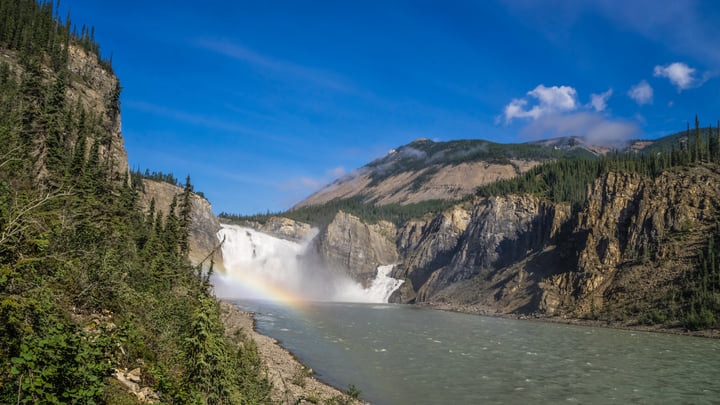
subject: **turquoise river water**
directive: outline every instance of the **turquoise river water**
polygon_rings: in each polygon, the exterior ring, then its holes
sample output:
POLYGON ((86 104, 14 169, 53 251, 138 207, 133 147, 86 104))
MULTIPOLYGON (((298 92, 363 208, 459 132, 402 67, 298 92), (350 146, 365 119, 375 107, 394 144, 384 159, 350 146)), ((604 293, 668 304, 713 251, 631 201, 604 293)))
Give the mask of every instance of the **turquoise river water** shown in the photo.
POLYGON ((374 404, 516 404, 565 403, 598 404, 614 403, 659 404, 720 404, 720 340, 496 318, 437 311, 402 305, 321 303, 307 305, 301 309, 293 309, 262 301, 235 301, 242 310, 255 312, 257 331, 277 339, 315 372, 318 378, 342 389, 352 384, 361 390, 361 398, 374 404))

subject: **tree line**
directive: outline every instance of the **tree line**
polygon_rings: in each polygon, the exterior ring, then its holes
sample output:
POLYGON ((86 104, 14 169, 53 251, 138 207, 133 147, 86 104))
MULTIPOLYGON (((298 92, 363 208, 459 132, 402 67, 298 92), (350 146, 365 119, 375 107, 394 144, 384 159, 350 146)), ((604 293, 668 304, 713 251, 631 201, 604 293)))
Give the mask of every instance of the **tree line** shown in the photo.
POLYGON ((534 167, 523 175, 509 179, 499 181, 477 188, 476 195, 483 197, 508 194, 532 194, 556 203, 563 202, 569 203, 579 210, 587 197, 587 191, 592 182, 610 172, 636 173, 646 176, 655 177, 667 170, 705 163, 720 163, 720 121, 717 127, 700 128, 699 120, 696 116, 694 132, 688 127, 687 132, 671 137, 671 142, 662 142, 660 146, 651 148, 647 151, 635 152, 631 151, 625 152, 616 151, 600 157, 586 158, 563 159, 545 163, 534 167))

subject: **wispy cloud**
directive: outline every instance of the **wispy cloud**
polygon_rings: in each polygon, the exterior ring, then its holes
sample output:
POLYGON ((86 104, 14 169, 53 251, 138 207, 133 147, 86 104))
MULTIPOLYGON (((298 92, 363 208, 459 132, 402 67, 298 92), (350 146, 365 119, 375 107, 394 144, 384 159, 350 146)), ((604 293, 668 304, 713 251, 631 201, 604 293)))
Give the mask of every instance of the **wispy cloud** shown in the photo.
POLYGON ((613 89, 609 89, 605 92, 598 94, 594 94, 596 93, 591 94, 591 105, 595 111, 600 112, 604 111, 607 107, 607 100, 611 97, 613 93, 613 89))
POLYGON ((284 182, 278 184, 277 189, 287 195, 287 203, 294 204, 310 195, 328 185, 333 181, 348 174, 343 165, 326 170, 321 176, 296 176, 291 178, 284 182))
POLYGON ((716 46, 720 38, 720 32, 717 28, 717 22, 715 13, 708 13, 701 10, 702 2, 694 1, 663 1, 661 5, 655 0, 620 1, 616 0, 600 0, 592 2, 583 2, 587 5, 598 9, 607 17, 619 23, 626 28, 653 40, 660 40, 675 51, 691 55, 699 60, 706 61, 716 69, 720 68, 720 49, 716 46))
POLYGON ((135 101, 131 100, 124 103, 124 107, 156 115, 173 120, 209 129, 230 132, 234 132, 259 137, 281 140, 280 138, 270 134, 253 129, 235 122, 207 115, 191 113, 164 106, 142 101, 135 101))
POLYGON ((627 93, 629 97, 633 99, 637 104, 642 105, 648 104, 652 103, 653 99, 653 88, 649 85, 647 81, 643 80, 642 81, 631 87, 627 93))
POLYGON ((504 109, 504 114, 505 122, 508 123, 517 118, 528 118, 537 119, 542 116, 559 112, 571 111, 577 109, 577 92, 573 87, 567 86, 557 86, 547 87, 541 84, 534 89, 528 92, 527 96, 538 101, 536 104, 529 108, 525 107, 530 103, 528 97, 524 98, 513 99, 504 109))
POLYGON ((589 14, 599 14, 618 25, 624 32, 633 32, 653 41, 658 41, 671 50, 708 63, 714 72, 720 69, 720 49, 717 45, 720 39, 716 13, 704 11, 703 7, 715 7, 711 1, 672 1, 642 0, 625 1, 621 0, 597 0, 589 1, 567 0, 554 0, 550 8, 546 3, 533 0, 514 0, 506 2, 512 10, 524 13, 524 17, 537 17, 542 24, 538 24, 538 30, 547 34, 550 38, 569 32, 568 28, 582 22, 582 18, 589 14))
POLYGON ((607 145, 617 145, 630 139, 640 133, 640 129, 636 123, 619 120, 611 120, 598 113, 584 112, 577 112, 572 114, 560 115, 548 115, 534 121, 522 130, 522 135, 531 138, 538 138, 568 136, 583 136, 590 144, 607 145))
POLYGON ((694 87, 702 85, 702 82, 695 77, 696 69, 688 66, 686 63, 676 62, 665 66, 656 65, 654 69, 654 76, 668 78, 673 85, 677 87, 678 92, 694 87))
POLYGON ((207 50, 236 60, 251 65, 256 68, 273 72, 278 74, 285 78, 293 80, 301 80, 325 88, 341 92, 354 92, 353 86, 349 84, 347 80, 331 72, 306 66, 289 61, 264 55, 254 50, 226 40, 218 40, 200 39, 193 42, 198 46, 207 50))

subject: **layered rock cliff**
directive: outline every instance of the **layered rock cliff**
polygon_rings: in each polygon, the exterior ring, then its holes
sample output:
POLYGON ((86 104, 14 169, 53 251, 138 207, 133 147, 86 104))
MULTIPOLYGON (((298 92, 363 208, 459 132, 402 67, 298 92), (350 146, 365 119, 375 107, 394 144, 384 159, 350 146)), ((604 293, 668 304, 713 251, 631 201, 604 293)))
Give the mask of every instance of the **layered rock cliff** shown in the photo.
MULTIPOLYGON (((196 194, 192 194, 192 201, 191 222, 189 239, 191 264, 196 265, 202 263, 209 265, 209 258, 212 257, 216 269, 222 269, 222 257, 217 236, 221 226, 219 221, 212 211, 211 204, 205 199, 196 194)), ((167 213, 174 197, 179 199, 183 192, 183 188, 169 183, 143 179, 143 185, 140 195, 139 205, 146 213, 154 199, 155 210, 167 213)))
POLYGON ((666 173, 654 179, 632 174, 611 173, 595 182, 590 192, 588 202, 577 218, 577 224, 572 233, 578 240, 576 271, 556 275, 546 280, 544 287, 545 312, 552 313, 559 311, 568 312, 575 316, 584 316, 600 313, 638 313, 648 309, 668 292, 681 277, 696 264, 698 252, 703 249, 708 237, 715 232, 720 206, 720 191, 717 187, 720 177, 718 166, 708 165, 666 173))
MULTIPOLYGON (((64 99, 61 105, 77 106, 82 107, 85 113, 85 128, 100 131, 102 135, 91 133, 86 145, 86 156, 92 147, 93 143, 97 142, 99 157, 116 179, 120 179, 128 173, 128 161, 121 130, 121 120, 119 106, 114 102, 119 95, 119 80, 107 67, 99 62, 97 55, 86 51, 72 42, 68 47, 67 64, 68 77, 64 79, 64 99), (94 129, 91 125, 98 125, 94 129)), ((57 87, 58 78, 56 72, 46 65, 37 66, 37 71, 31 71, 21 63, 18 51, 0 47, 0 63, 6 64, 12 74, 16 79, 33 77, 44 89, 57 87)), ((35 140, 35 149, 34 154, 35 164, 33 176, 42 184, 49 177, 47 141, 41 137, 35 140)), ((70 133, 65 133, 59 140, 66 151, 72 151, 76 146, 78 139, 70 133)), ((42 134, 45 138, 48 134, 42 134)))
POLYGON ((368 225, 345 213, 340 213, 317 240, 317 252, 337 271, 344 271, 363 281, 372 275, 376 265, 396 264, 393 276, 406 281, 391 299, 396 302, 423 303, 472 312, 530 314, 541 316, 591 317, 600 315, 625 319, 642 315, 669 293, 681 275, 693 266, 710 230, 715 229, 720 203, 720 169, 712 164, 666 172, 654 178, 628 173, 610 173, 596 180, 589 189, 587 202, 574 212, 568 204, 554 204, 537 197, 525 195, 509 195, 478 199, 473 203, 460 204, 434 217, 411 221, 396 229, 389 225, 368 225))
POLYGON ((377 273, 378 265, 394 264, 399 258, 395 246, 396 227, 387 221, 381 221, 376 224, 365 224, 356 217, 340 211, 335 218, 317 237, 314 241, 314 252, 318 253, 325 265, 330 271, 346 273, 367 287, 377 273))

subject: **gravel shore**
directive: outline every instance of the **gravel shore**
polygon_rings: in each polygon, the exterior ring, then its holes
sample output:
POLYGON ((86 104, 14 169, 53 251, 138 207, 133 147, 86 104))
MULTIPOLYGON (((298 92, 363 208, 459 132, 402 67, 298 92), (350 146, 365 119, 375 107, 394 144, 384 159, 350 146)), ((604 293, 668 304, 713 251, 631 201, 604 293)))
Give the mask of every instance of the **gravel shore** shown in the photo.
POLYGON ((273 385, 272 396, 273 401, 280 404, 363 404, 364 402, 358 401, 341 391, 318 380, 312 376, 312 371, 299 362, 291 353, 279 345, 276 340, 255 331, 253 314, 241 310, 229 302, 221 301, 221 317, 228 336, 236 336, 239 330, 256 342, 260 356, 266 364, 268 376, 273 385))

